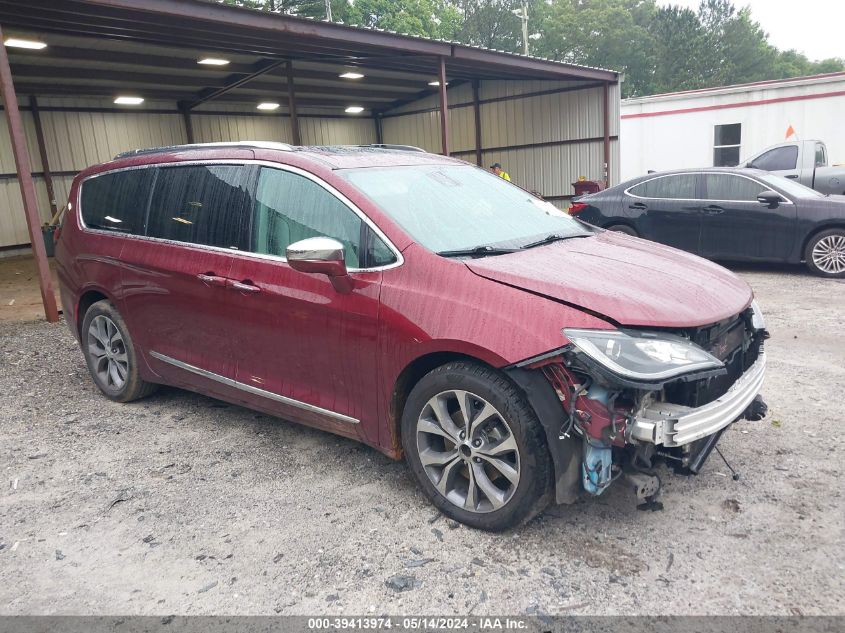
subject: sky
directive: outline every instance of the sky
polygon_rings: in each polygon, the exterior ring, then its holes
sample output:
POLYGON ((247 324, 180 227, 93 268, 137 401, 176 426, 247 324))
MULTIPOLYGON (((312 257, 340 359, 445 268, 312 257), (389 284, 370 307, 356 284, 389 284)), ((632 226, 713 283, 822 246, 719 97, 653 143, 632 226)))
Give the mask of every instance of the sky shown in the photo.
MULTIPOLYGON (((815 61, 835 57, 845 58, 845 38, 842 33, 845 26, 845 0, 802 0, 798 3, 794 0, 733 0, 737 9, 749 5, 753 17, 769 35, 769 42, 780 49, 795 49, 803 53, 810 59, 815 61)), ((660 5, 679 5, 697 10, 700 0, 657 0, 660 5)))

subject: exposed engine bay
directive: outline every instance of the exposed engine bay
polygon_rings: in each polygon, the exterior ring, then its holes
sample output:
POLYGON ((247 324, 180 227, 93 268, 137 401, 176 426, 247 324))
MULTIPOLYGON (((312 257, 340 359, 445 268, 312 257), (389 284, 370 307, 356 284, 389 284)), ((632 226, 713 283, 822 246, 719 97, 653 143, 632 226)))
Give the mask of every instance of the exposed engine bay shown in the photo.
MULTIPOLYGON (((759 395, 765 368, 764 341, 769 336, 756 303, 736 316, 704 327, 645 332, 632 329, 601 331, 564 330, 571 344, 514 367, 539 372, 553 389, 563 413, 555 432, 557 440, 578 453, 577 490, 593 496, 601 495, 615 480, 623 478, 646 506, 655 507, 661 489, 656 467, 661 461, 679 474, 698 474, 726 428, 739 419, 761 419, 766 409, 759 395)), ((559 504, 574 501, 575 470, 570 463, 566 477, 558 477, 557 494, 559 504)))

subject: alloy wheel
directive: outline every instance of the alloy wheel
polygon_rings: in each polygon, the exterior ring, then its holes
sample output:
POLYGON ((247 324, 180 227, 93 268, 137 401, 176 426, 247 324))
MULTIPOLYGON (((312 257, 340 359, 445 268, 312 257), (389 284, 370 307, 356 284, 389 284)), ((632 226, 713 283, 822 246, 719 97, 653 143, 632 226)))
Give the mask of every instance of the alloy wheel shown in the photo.
POLYGON ((494 406, 479 396, 467 391, 451 390, 439 393, 430 399, 423 408, 417 422, 417 450, 423 469, 431 482, 442 496, 458 507, 471 512, 484 513, 498 510, 508 503, 516 491, 520 478, 520 456, 515 438, 506 420, 494 406))
POLYGON ((815 244, 812 251, 812 256, 813 262, 818 269, 827 274, 840 274, 845 272, 845 236, 837 234, 833 234, 824 237, 815 244))
POLYGON ((91 322, 88 329, 87 343, 95 374, 100 384, 109 389, 120 390, 125 385, 129 372, 129 361, 125 341, 116 324, 109 317, 102 315, 98 315, 91 322))

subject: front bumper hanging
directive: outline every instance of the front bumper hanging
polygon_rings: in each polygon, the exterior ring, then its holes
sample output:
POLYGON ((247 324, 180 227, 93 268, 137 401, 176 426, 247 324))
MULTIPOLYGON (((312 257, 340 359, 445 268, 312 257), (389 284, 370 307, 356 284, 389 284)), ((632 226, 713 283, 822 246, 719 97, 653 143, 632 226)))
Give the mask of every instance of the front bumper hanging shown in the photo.
POLYGON ((758 359, 746 372, 742 374, 724 395, 705 405, 695 408, 664 402, 655 402, 644 408, 635 418, 631 426, 630 435, 632 440, 670 447, 682 446, 718 432, 737 420, 748 407, 761 390, 765 373, 765 353, 761 350, 758 359))

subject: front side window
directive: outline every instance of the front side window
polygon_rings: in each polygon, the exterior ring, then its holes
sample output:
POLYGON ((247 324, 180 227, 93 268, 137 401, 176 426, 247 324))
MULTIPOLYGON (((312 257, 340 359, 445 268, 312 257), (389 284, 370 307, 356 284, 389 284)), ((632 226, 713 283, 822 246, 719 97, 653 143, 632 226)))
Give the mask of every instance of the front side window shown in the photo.
POLYGON ((414 239, 430 251, 437 252, 470 249, 481 246, 519 247, 552 233, 565 237, 590 235, 589 230, 567 214, 516 186, 484 170, 468 165, 441 164, 367 168, 343 170, 338 172, 393 219, 414 239))
POLYGON ((750 163, 750 167, 768 171, 792 170, 796 168, 798 155, 798 147, 794 145, 775 148, 764 153, 750 163))
POLYGON ((113 231, 130 234, 143 234, 147 202, 149 198, 150 188, 154 171, 147 168, 141 168, 109 173, 93 177, 83 182, 81 192, 81 211, 83 222, 88 228, 113 231))
MULTIPOLYGON (((278 169, 262 168, 259 175, 254 211, 251 249, 253 252, 284 257, 287 246, 304 239, 319 236, 329 237, 337 240, 344 246, 346 265, 351 268, 365 267, 366 263, 362 247, 362 220, 344 203, 320 185, 302 175, 278 169)), ((374 234, 373 239, 380 241, 374 234)))
POLYGON ((251 182, 254 169, 248 166, 236 165, 193 165, 176 167, 159 167, 150 205, 147 236, 182 242, 239 250, 244 249, 252 201, 251 182))
POLYGON ((718 125, 714 126, 714 153, 713 166, 717 167, 732 166, 736 166, 739 162, 741 142, 741 124, 736 124, 718 125))
POLYGON ((634 186, 628 191, 633 195, 644 198, 667 199, 696 199, 696 174, 690 174, 678 174, 651 179, 634 186))
POLYGON ((704 179, 704 198, 708 200, 725 201, 757 201, 757 196, 768 188, 764 185, 751 179, 729 174, 705 174, 704 179))

